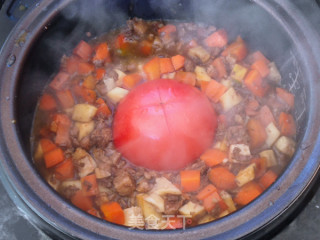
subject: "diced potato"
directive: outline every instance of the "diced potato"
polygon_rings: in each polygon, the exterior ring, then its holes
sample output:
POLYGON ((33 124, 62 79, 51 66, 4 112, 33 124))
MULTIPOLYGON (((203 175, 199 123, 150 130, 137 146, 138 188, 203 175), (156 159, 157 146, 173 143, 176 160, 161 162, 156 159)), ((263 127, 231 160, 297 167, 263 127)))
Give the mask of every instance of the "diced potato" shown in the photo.
POLYGON ((116 81, 116 86, 118 86, 118 87, 123 85, 123 77, 127 75, 126 74, 120 70, 118 69, 113 70, 118 74, 118 77, 116 81))
POLYGON ((63 191, 63 190, 68 188, 80 190, 82 189, 81 181, 79 180, 65 180, 67 181, 63 181, 60 186, 60 190, 63 191))
POLYGON ((95 125, 94 121, 91 121, 86 123, 76 122, 75 125, 79 130, 78 136, 78 140, 81 141, 81 139, 89 135, 94 129, 95 125))
POLYGON ((281 76, 279 71, 275 63, 274 62, 270 62, 269 64, 269 68, 270 72, 269 71, 268 79, 278 84, 280 84, 281 80, 281 76))
POLYGON ((251 181, 255 178, 255 171, 256 165, 257 164, 253 163, 251 164, 245 168, 239 171, 237 175, 235 180, 237 185, 240 187, 251 181))
POLYGON ((77 148, 75 152, 73 154, 72 158, 77 161, 78 160, 79 160, 87 156, 88 154, 85 150, 81 148, 77 148))
POLYGON ((52 174, 48 175, 46 178, 47 182, 53 189, 57 191, 60 184, 60 181, 58 180, 54 177, 53 176, 52 174))
POLYGON ((210 222, 216 219, 211 215, 205 215, 205 216, 201 218, 198 222, 198 224, 202 224, 210 222))
POLYGON ((224 201, 228 207, 228 210, 230 213, 236 211, 236 209, 235 205, 231 196, 228 192, 224 191, 221 191, 220 194, 221 197, 224 201))
POLYGON ((79 122, 89 122, 92 120, 96 113, 97 109, 95 106, 88 104, 78 104, 74 106, 74 110, 72 116, 72 120, 79 122))
POLYGON ((136 196, 137 204, 142 210, 143 215, 145 220, 147 224, 148 222, 148 220, 157 220, 159 223, 159 227, 156 227, 156 229, 160 229, 161 225, 162 217, 161 213, 157 212, 155 207, 151 204, 148 202, 144 200, 145 194, 139 194, 136 196))
POLYGON ((232 70, 231 74, 231 78, 239 82, 242 82, 248 70, 248 69, 238 64, 235 64, 232 70))
POLYGON ((235 88, 230 88, 221 96, 220 100, 223 107, 224 111, 228 111, 229 110, 233 107, 240 103, 242 101, 242 97, 239 95, 238 95, 234 89, 235 88))
POLYGON ((265 130, 266 130, 267 137, 266 142, 267 146, 270 147, 274 144, 275 141, 279 138, 280 134, 280 132, 274 124, 272 121, 271 123, 269 123, 265 130))
POLYGON ((269 149, 270 150, 265 150, 259 153, 260 157, 264 157, 266 160, 267 167, 272 167, 277 165, 278 164, 273 150, 269 149))
POLYGON ((230 88, 233 86, 233 82, 231 78, 227 78, 227 79, 220 80, 222 81, 220 83, 229 89, 230 88))
POLYGON ((168 180, 164 177, 159 177, 161 178, 156 178, 156 182, 154 186, 151 191, 151 192, 156 194, 159 195, 171 194, 180 195, 181 193, 181 191, 174 185, 168 180))
POLYGON ((218 149, 221 151, 225 151, 225 153, 228 149, 228 147, 226 139, 224 138, 223 140, 216 142, 213 148, 218 149))
POLYGON ((230 211, 226 210, 224 211, 219 214, 219 218, 226 216, 230 213, 228 212, 230 211))
POLYGON ((106 92, 108 92, 115 88, 116 86, 115 80, 113 78, 107 77, 103 79, 103 81, 106 87, 106 92))
POLYGON ((275 144, 275 146, 278 150, 284 154, 289 156, 292 157, 295 151, 295 142, 291 139, 285 136, 281 136, 277 141, 275 144))
POLYGON ((145 195, 144 200, 149 203, 156 207, 157 211, 160 212, 164 212, 164 199, 157 194, 155 193, 151 193, 147 195, 145 195))
POLYGON ((128 90, 123 88, 117 87, 115 87, 115 88, 108 92, 107 95, 110 100, 115 104, 117 103, 126 96, 129 92, 128 90))
POLYGON ((124 209, 125 222, 124 225, 129 227, 140 228, 144 227, 145 224, 142 212, 142 209, 139 207, 132 207, 124 209))
POLYGON ((96 167, 96 163, 92 157, 84 150, 80 148, 77 148, 72 157, 74 159, 72 160, 76 162, 77 169, 80 177, 83 177, 88 175, 94 171, 96 167))
POLYGON ((110 172, 105 170, 106 169, 99 168, 95 168, 95 174, 97 179, 100 179, 105 178, 111 176, 111 173, 110 172))
POLYGON ((210 58, 210 54, 201 46, 195 46, 197 47, 190 48, 188 52, 188 55, 193 58, 197 58, 201 60, 203 63, 209 60, 210 58))
POLYGON ((205 69, 205 68, 198 66, 195 67, 195 72, 197 80, 200 81, 209 81, 213 80, 211 78, 207 73, 205 69))
POLYGON ((43 150, 41 146, 40 141, 37 146, 36 150, 34 154, 34 159, 37 161, 43 158, 43 150))
POLYGON ((179 209, 179 213, 187 217, 191 217, 195 219, 195 218, 198 219, 202 217, 205 213, 205 211, 204 207, 198 204, 194 203, 190 201, 188 203, 184 205, 179 209))
POLYGON ((245 144, 232 144, 231 146, 230 144, 229 153, 229 159, 234 162, 239 162, 239 160, 234 158, 233 153, 235 149, 238 149, 239 153, 239 155, 246 157, 251 156, 251 154, 249 146, 245 144))

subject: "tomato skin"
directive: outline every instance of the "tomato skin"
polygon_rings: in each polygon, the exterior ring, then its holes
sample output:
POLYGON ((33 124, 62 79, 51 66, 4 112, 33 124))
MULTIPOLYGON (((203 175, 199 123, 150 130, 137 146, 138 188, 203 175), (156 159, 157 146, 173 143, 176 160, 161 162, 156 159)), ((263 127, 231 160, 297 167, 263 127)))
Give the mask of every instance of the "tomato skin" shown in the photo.
POLYGON ((164 79, 158 79, 140 85, 132 90, 119 105, 115 114, 113 126, 113 136, 115 146, 122 155, 134 164, 140 166, 155 170, 177 170, 184 167, 198 158, 212 143, 214 136, 217 123, 214 109, 206 96, 197 89, 193 87, 174 80, 164 79))

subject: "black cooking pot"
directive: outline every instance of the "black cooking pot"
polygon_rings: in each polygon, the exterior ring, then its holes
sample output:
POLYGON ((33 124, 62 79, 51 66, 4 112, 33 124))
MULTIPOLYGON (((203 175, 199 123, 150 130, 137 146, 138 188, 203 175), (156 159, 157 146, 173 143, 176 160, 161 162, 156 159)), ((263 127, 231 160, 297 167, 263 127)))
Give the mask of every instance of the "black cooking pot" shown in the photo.
POLYGON ((319 37, 293 4, 288 1, 259 0, 253 1, 240 0, 200 1, 164 0, 119 0, 115 1, 99 0, 84 1, 64 0, 43 0, 38 4, 19 22, 11 33, 2 49, 0 57, 0 109, 1 113, 0 138, 1 150, 0 155, 1 179, 14 200, 20 199, 25 210, 43 221, 42 225, 45 229, 65 238, 70 237, 87 239, 108 238, 133 239, 193 239, 206 238, 225 239, 246 238, 251 239, 260 237, 280 224, 304 199, 318 178, 320 145, 318 131, 320 124, 320 102, 317 97, 320 92, 320 54, 319 37), (277 181, 257 199, 242 209, 219 220, 184 230, 153 231, 149 230, 133 230, 98 219, 81 211, 65 201, 42 179, 32 163, 31 144, 31 129, 36 103, 44 87, 50 80, 50 76, 58 70, 61 56, 69 53, 80 40, 94 37, 125 23, 126 19, 134 16, 147 19, 169 19, 210 23, 226 29, 232 39, 241 34, 252 50, 261 50, 269 59, 273 59, 280 68, 283 78, 282 85, 296 95, 296 110, 295 115, 298 125, 297 150, 290 164, 277 181))

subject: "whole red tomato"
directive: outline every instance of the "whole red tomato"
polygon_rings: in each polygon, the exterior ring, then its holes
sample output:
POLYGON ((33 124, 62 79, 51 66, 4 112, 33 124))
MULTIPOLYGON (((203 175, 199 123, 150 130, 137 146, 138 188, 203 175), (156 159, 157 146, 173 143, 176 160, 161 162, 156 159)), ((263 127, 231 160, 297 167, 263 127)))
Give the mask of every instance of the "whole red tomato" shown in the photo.
POLYGON ((115 114, 113 126, 113 134, 115 146, 122 155, 134 164, 156 170, 177 170, 184 167, 198 158, 212 143, 217 123, 215 112, 207 97, 196 88, 179 82, 174 80, 160 79, 145 83, 137 87, 130 92, 119 105, 115 114))

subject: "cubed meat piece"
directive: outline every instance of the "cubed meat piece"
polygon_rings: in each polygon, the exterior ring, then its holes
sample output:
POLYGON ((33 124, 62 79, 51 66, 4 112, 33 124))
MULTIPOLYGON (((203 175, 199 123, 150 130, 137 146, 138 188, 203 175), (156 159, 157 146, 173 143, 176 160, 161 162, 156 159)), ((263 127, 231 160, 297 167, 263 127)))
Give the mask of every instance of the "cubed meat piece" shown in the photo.
POLYGON ((75 165, 77 170, 80 177, 82 177, 86 176, 94 171, 96 167, 96 163, 94 160, 85 150, 81 148, 77 148, 72 157, 73 159, 74 165, 75 165))
POLYGON ((164 197, 164 213, 168 215, 172 215, 176 214, 179 209, 182 205, 183 204, 183 200, 180 195, 175 195, 169 194, 165 196, 164 197))
POLYGON ((120 196, 130 196, 134 191, 136 186, 134 178, 126 171, 121 169, 116 173, 116 176, 113 181, 114 186, 116 190, 120 196))

